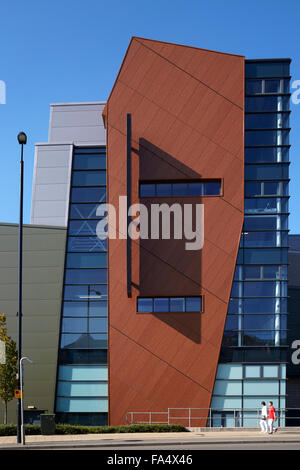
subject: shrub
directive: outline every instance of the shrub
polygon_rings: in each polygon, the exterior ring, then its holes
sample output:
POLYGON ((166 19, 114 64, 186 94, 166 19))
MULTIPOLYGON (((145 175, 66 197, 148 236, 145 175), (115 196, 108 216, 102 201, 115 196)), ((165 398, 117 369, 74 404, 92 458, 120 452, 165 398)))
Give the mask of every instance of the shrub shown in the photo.
MULTIPOLYGON (((151 425, 145 424, 125 425, 119 426, 84 426, 64 424, 56 424, 56 434, 60 435, 89 434, 127 433, 146 433, 169 432, 188 432, 187 429, 179 425, 173 425, 155 424, 151 425)), ((17 436, 17 425, 0 425, 0 436, 17 436)), ((25 435, 41 435, 41 427, 38 425, 25 425, 25 435)))

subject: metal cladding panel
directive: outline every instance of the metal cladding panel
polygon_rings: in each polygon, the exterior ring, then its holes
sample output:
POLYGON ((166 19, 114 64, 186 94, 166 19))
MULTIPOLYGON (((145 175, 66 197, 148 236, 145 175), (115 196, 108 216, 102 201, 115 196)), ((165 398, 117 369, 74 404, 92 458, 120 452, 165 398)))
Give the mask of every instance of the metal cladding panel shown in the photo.
MULTIPOLYGON (((124 423, 128 411, 165 411, 169 408, 195 407, 209 408, 212 394, 243 221, 244 173, 244 57, 236 56, 133 37, 108 101, 106 114, 108 165, 108 202, 118 207, 120 195, 125 196, 127 191, 126 168, 126 114, 132 114, 132 203, 142 202, 150 207, 151 202, 173 204, 204 203, 204 245, 202 250, 186 251, 185 240, 132 240, 132 297, 128 299, 126 283, 127 276, 126 239, 109 239, 109 312, 110 424, 124 423), (218 197, 164 198, 153 201, 139 200, 138 188, 140 180, 187 180, 201 178, 221 178, 223 186, 223 195, 218 197), (183 296, 203 295, 205 310, 201 313, 161 313, 145 314, 137 313, 137 296, 183 296)), ((122 233, 123 228, 119 226, 117 234, 122 233)))
MULTIPOLYGON (((24 408, 27 410, 28 405, 33 405, 40 410, 46 410, 51 414, 54 405, 58 348, 65 254, 66 236, 66 229, 57 227, 25 225, 23 236, 23 301, 22 342, 22 355, 30 358, 35 364, 25 366, 24 408)), ((1 246, 0 259, 0 312, 6 315, 8 335, 17 341, 18 337, 18 322, 16 314, 18 306, 18 224, 0 224, 0 242, 1 246)), ((15 423, 17 418, 16 409, 16 400, 11 400, 8 405, 8 422, 15 423)), ((0 409, 0 418, 3 423, 3 405, 0 409)))

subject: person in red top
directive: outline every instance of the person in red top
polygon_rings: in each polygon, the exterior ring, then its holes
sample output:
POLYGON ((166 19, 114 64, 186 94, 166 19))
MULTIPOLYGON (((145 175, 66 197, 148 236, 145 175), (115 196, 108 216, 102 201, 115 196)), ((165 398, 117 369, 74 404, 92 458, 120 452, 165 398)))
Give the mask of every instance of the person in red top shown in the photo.
POLYGON ((277 419, 275 409, 273 405, 273 402, 270 401, 269 403, 268 418, 268 432, 269 434, 273 434, 274 430, 274 423, 277 419))

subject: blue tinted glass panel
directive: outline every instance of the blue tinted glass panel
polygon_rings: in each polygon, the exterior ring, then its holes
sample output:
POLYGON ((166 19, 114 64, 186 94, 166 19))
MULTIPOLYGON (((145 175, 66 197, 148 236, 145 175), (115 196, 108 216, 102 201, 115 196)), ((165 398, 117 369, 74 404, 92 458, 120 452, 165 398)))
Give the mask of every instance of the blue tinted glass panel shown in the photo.
POLYGON ((105 150, 103 153, 89 154, 84 154, 80 155, 75 153, 73 160, 73 168, 74 170, 78 170, 82 169, 85 170, 94 169, 96 170, 101 169, 105 169, 106 167, 106 155, 105 150))
POLYGON ((273 315, 244 315, 243 320, 243 327, 244 329, 255 330, 271 330, 275 328, 275 316, 273 315))
POLYGON ((257 147, 253 148, 245 148, 245 163, 258 163, 287 162, 289 159, 289 149, 286 147, 257 147))
POLYGON ((184 312, 185 310, 185 300, 186 299, 182 298, 177 297, 179 298, 170 298, 170 311, 173 312, 184 312))
POLYGON ((281 186, 280 182, 264 182, 262 186, 262 191, 264 195, 281 195, 281 186))
POLYGON ((286 250, 278 248, 273 248, 265 249, 261 248, 257 249, 252 249, 244 249, 244 262, 247 264, 262 264, 287 263, 287 254, 286 250))
POLYGON ((263 278, 266 279, 279 279, 280 277, 280 266, 264 266, 263 269, 263 278))
POLYGON ((88 299, 93 301, 98 300, 107 300, 107 285, 99 285, 93 284, 95 285, 66 285, 64 291, 64 300, 84 301, 88 299))
POLYGON ((83 350, 92 349, 107 349, 107 333, 103 334, 81 333, 65 333, 61 335, 61 342, 60 347, 67 349, 74 349, 78 350, 83 349, 83 350))
POLYGON ((265 87, 265 93, 280 93, 281 91, 281 80, 279 79, 266 79, 264 83, 265 87))
POLYGON ((245 62, 245 74, 246 78, 267 77, 284 77, 290 75, 289 68, 289 62, 273 62, 267 61, 269 62, 245 62))
POLYGON ((282 205, 280 200, 278 203, 277 198, 253 198, 247 199, 246 197, 245 202, 245 212, 248 213, 258 213, 271 212, 269 213, 283 212, 281 205, 282 205))
POLYGON ((225 330, 237 330, 239 327, 239 317, 236 315, 227 315, 225 327, 225 330))
POLYGON ((281 130, 247 130, 245 133, 245 145, 248 146, 275 145, 273 146, 280 145, 289 145, 289 131, 281 130))
POLYGON ((253 282, 244 282, 244 291, 243 293, 244 297, 271 297, 276 295, 276 294, 279 289, 278 283, 265 281, 264 282, 258 281, 260 282, 251 281, 253 282))
POLYGON ((72 188, 71 193, 71 200, 73 203, 80 202, 105 202, 106 198, 106 190, 105 188, 97 187, 87 187, 85 188, 72 188))
POLYGON ((157 184, 156 187, 156 195, 159 196, 163 197, 167 197, 172 195, 172 186, 171 184, 163 183, 161 184, 157 184))
POLYGON ((60 396, 79 397, 77 396, 95 397, 108 396, 108 385, 103 383, 87 382, 67 382, 59 381, 58 386, 58 390, 57 395, 60 396))
POLYGON ((100 412, 108 412, 108 400, 103 398, 65 398, 59 397, 61 398, 57 398, 56 407, 56 411, 59 412, 80 413, 89 412, 93 413, 100 412))
POLYGON ((71 204, 70 207, 70 219, 99 219, 99 218, 96 214, 97 209, 99 205, 100 204, 82 204, 78 203, 76 204, 71 204))
POLYGON ((273 111, 289 111, 289 98, 285 96, 264 96, 258 97, 246 97, 246 112, 250 112, 273 111))
POLYGON ((201 297, 187 297, 186 300, 186 311, 189 312, 200 312, 202 309, 202 301, 201 297))
POLYGON ((223 340, 222 345, 226 347, 238 346, 238 332, 237 332, 230 330, 225 330, 223 336, 223 340))
POLYGON ((156 185, 154 184, 140 184, 140 197, 151 197, 156 196, 156 185))
POLYGON ((258 196, 262 195, 262 186, 261 182, 245 182, 245 195, 248 196, 258 196))
POLYGON ((246 94, 261 94, 262 92, 262 80, 247 80, 245 84, 245 88, 246 94))
POLYGON ((95 236, 87 237, 82 236, 78 237, 74 237, 70 236, 72 237, 68 237, 67 252, 107 252, 107 240, 101 240, 95 236))
POLYGON ((200 196, 204 194, 204 187, 203 183, 198 183, 194 182, 196 183, 191 183, 188 185, 189 189, 189 195, 194 196, 200 196))
POLYGON ((67 268, 100 268, 107 267, 107 253, 67 253, 66 264, 67 268))
MULTIPOLYGON (((107 301, 99 301, 95 302, 95 301, 86 302, 82 301, 76 302, 69 302, 65 301, 63 305, 63 317, 70 316, 100 316, 107 315, 107 301)), ((87 296, 83 296, 86 298, 87 296)))
POLYGON ((247 232, 243 234, 243 242, 245 247, 269 247, 276 246, 276 242, 277 240, 276 236, 276 232, 247 232))
POLYGON ((250 299, 244 299, 243 304, 243 309, 244 313, 275 313, 276 302, 276 298, 266 298, 252 299, 248 298, 250 299))
POLYGON ((97 223, 98 225, 99 221, 97 220, 71 220, 69 223, 69 227, 68 231, 69 235, 84 236, 88 235, 91 236, 96 236, 97 223))
POLYGON ((249 331, 244 331, 243 336, 243 345, 248 346, 266 346, 270 345, 270 346, 274 345, 275 339, 275 332, 271 331, 255 331, 257 332, 249 331))
POLYGON ((289 128, 289 113, 262 113, 260 114, 245 114, 245 125, 246 129, 264 129, 289 128))
POLYGON ((244 279, 260 279, 261 277, 261 267, 259 266, 244 266, 244 279))
POLYGON ((168 312, 169 310, 169 299, 167 298, 155 298, 154 301, 154 312, 168 312))
POLYGON ((78 381, 92 380, 95 381, 108 381, 108 370, 107 366, 90 366, 66 365, 62 365, 64 366, 59 366, 59 370, 58 375, 59 380, 78 381))
POLYGON ((219 182, 209 182, 204 183, 204 194, 207 195, 219 195, 221 192, 221 183, 219 182))
POLYGON ((92 318, 84 317, 86 318, 76 317, 64 317, 62 321, 62 332, 65 333, 107 333, 107 317, 100 318, 90 317, 92 318))
POLYGON ((106 185, 106 171, 74 171, 73 173, 72 182, 72 186, 101 186, 106 185))
POLYGON ((188 184, 186 183, 174 183, 176 184, 172 184, 172 192, 173 196, 185 196, 189 194, 188 191, 188 184))
POLYGON ((107 284, 107 269, 66 269, 66 278, 65 280, 66 284, 91 284, 102 283, 107 284))
POLYGON ((280 221, 280 216, 245 216, 244 221, 244 229, 245 231, 266 230, 276 230, 277 226, 277 221, 280 221))
POLYGON ((151 298, 138 298, 138 312, 153 312, 153 299, 151 298))
POLYGON ((254 180, 282 179, 289 179, 289 170, 288 165, 282 164, 277 164, 273 165, 271 164, 269 165, 246 165, 245 170, 245 179, 254 180))

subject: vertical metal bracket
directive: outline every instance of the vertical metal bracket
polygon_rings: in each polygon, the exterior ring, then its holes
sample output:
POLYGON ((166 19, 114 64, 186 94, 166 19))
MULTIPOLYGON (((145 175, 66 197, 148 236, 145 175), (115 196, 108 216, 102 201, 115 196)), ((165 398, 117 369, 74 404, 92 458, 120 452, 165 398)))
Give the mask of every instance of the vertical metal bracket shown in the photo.
POLYGON ((132 278, 131 280, 132 272, 132 262, 131 237, 129 231, 129 226, 131 221, 131 217, 129 216, 129 212, 131 205, 131 171, 131 149, 132 131, 132 127, 131 114, 127 114, 127 235, 126 240, 127 238, 127 296, 130 297, 132 296, 132 278))

